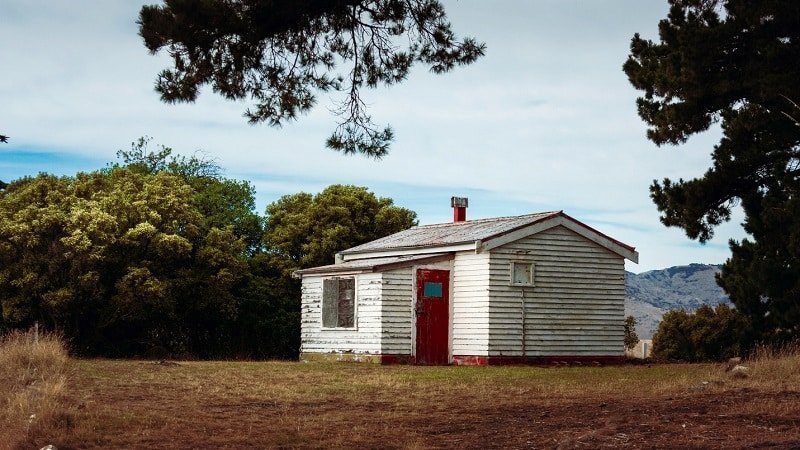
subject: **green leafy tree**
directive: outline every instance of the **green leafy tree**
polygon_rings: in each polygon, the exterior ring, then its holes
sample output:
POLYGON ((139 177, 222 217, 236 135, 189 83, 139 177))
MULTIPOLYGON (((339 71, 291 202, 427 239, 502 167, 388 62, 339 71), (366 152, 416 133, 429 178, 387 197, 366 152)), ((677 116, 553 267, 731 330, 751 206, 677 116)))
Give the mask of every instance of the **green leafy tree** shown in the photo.
POLYGON ((638 34, 632 39, 630 56, 623 68, 633 86, 645 93, 637 102, 639 115, 649 125, 648 138, 657 144, 678 144, 720 122, 723 136, 712 152, 713 165, 701 178, 655 181, 649 190, 665 225, 683 228, 690 238, 705 242, 712 237, 714 228, 731 217, 731 208, 741 205, 745 215, 744 228, 751 238, 729 242, 732 253, 717 279, 736 306, 766 338, 781 336, 788 338, 800 336, 800 161, 800 128, 798 124, 796 103, 800 97, 800 3, 792 0, 757 2, 742 0, 672 0, 668 17, 659 23, 659 43, 643 39, 638 34))
POLYGON ((349 185, 331 185, 316 195, 301 193, 284 196, 267 206, 266 230, 264 241, 268 250, 274 257, 277 266, 282 268, 287 275, 298 269, 329 264, 333 264, 336 252, 407 229, 417 224, 415 212, 395 206, 392 199, 376 196, 366 188, 349 185))
POLYGON ((212 0, 200 2, 165 0, 163 5, 143 6, 139 16, 139 33, 152 54, 166 48, 173 61, 173 67, 162 71, 156 80, 156 89, 164 102, 194 102, 203 85, 210 85, 213 91, 230 100, 251 100, 254 104, 244 114, 251 123, 265 122, 277 127, 314 107, 317 94, 334 90, 341 91, 344 98, 334 111, 342 119, 326 143, 328 147, 346 153, 359 153, 377 158, 385 155, 393 136, 390 126, 381 129, 373 123, 359 94, 362 88, 399 83, 405 79, 414 63, 427 64, 434 73, 445 73, 457 66, 471 63, 484 54, 484 46, 473 39, 457 40, 440 2, 435 0, 301 0, 286 2, 267 0, 212 0))
POLYGON ((631 316, 626 316, 624 323, 624 347, 628 350, 632 350, 636 346, 639 341, 639 338, 635 331, 636 321, 635 317, 631 316))
POLYGON ((236 317, 236 298, 230 294, 245 273, 244 244, 229 228, 204 228, 203 217, 193 202, 194 191, 181 177, 164 172, 149 174, 127 167, 116 167, 71 177, 59 177, 43 174, 14 181, 0 195, 0 300, 6 326, 25 327, 36 321, 50 328, 62 329, 79 352, 89 354, 124 355, 139 354, 154 346, 200 354, 214 333, 213 324, 236 317))
POLYGON ((222 229, 229 226, 236 236, 244 241, 248 254, 253 254, 261 250, 261 241, 263 233, 263 219, 255 212, 255 189, 249 182, 229 179, 222 176, 222 170, 214 161, 204 158, 198 153, 190 157, 174 155, 172 148, 161 145, 155 150, 148 149, 152 138, 143 137, 132 143, 129 150, 120 150, 116 153, 122 162, 111 167, 128 167, 150 174, 164 172, 179 176, 194 189, 193 202, 202 216, 202 228, 207 231, 214 227, 222 229))
MULTIPOLYGON (((207 305, 189 310, 198 313, 193 317, 187 317, 187 322, 201 325, 185 331, 197 342, 192 346, 203 350, 198 356, 263 358, 272 357, 288 357, 297 352, 291 348, 295 333, 291 326, 296 322, 291 316, 296 312, 285 308, 280 285, 284 282, 275 271, 263 265, 262 242, 264 221, 255 211, 255 190, 249 182, 224 178, 220 166, 197 152, 191 156, 175 155, 171 148, 159 144, 154 151, 150 149, 151 138, 143 137, 131 144, 130 149, 117 152, 123 163, 114 165, 129 167, 149 174, 168 173, 181 177, 194 190, 193 203, 202 217, 198 225, 205 233, 215 229, 230 230, 239 242, 243 243, 246 265, 237 276, 238 283, 230 290, 225 285, 210 294, 229 299, 236 306, 236 315, 223 317, 207 312, 207 305)), ((201 271, 186 271, 187 290, 200 289, 191 298, 202 299, 204 294, 209 294, 209 287, 201 283, 208 276, 201 271)))
POLYGON ((653 338, 653 355, 657 358, 669 360, 680 360, 692 362, 709 361, 719 361, 745 354, 753 346, 753 333, 751 325, 746 316, 724 304, 719 304, 715 309, 705 304, 692 313, 681 310, 672 310, 665 313, 653 338))

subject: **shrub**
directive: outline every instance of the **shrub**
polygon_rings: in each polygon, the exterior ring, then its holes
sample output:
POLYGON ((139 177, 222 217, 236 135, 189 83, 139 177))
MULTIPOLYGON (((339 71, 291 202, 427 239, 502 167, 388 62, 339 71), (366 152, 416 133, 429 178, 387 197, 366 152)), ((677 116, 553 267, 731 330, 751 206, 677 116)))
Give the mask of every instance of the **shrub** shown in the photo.
POLYGON ((624 346, 626 350, 631 350, 639 343, 639 338, 635 331, 635 327, 637 322, 634 316, 627 316, 624 322, 624 346))
POLYGON ((719 361, 747 353, 753 346, 753 331, 749 321, 744 315, 724 304, 720 304, 714 309, 707 305, 702 306, 692 314, 680 309, 669 311, 664 315, 653 340, 653 356, 660 359, 680 360, 692 362, 709 361, 719 361))

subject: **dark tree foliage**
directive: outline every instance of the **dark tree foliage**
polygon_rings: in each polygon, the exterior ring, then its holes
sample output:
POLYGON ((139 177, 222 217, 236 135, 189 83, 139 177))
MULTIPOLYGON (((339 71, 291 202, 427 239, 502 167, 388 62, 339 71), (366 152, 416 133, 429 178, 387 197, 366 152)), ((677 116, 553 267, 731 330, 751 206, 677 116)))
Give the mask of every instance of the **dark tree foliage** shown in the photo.
POLYGON ((281 270, 271 265, 269 254, 259 253, 248 259, 249 268, 245 285, 237 294, 240 300, 238 317, 226 331, 228 346, 223 353, 226 357, 234 356, 252 359, 265 359, 270 358, 295 359, 299 356, 300 344, 300 292, 297 280, 284 276, 281 270))
POLYGON ((9 137, 5 135, 0 135, 0 143, 8 143, 8 141, 9 137))
POLYGON ((701 178, 655 181, 651 187, 651 196, 662 215, 661 220, 665 225, 683 228, 689 237, 704 242, 712 238, 714 227, 730 219, 731 208, 741 204, 745 214, 744 228, 753 238, 730 242, 732 256, 725 264, 718 280, 738 309, 749 316, 764 338, 800 336, 800 207, 798 197, 800 193, 800 113, 796 103, 800 97, 800 2, 792 0, 751 1, 747 0, 672 0, 668 17, 659 23, 660 43, 633 36, 630 59, 623 66, 632 85, 645 93, 637 102, 639 115, 649 125, 648 138, 657 144, 679 144, 719 121, 724 135, 713 149, 713 165, 701 178))
POLYGON ((671 310, 664 315, 653 338, 653 355, 657 358, 667 360, 679 360, 692 362, 711 361, 720 361, 737 356, 743 356, 753 345, 753 334, 751 324, 744 315, 724 304, 719 304, 715 309, 703 304, 695 313, 689 313, 683 310, 671 310))
POLYGON ((435 0, 209 0, 205 1, 165 0, 163 5, 143 6, 139 16, 140 34, 147 48, 154 54, 165 48, 173 60, 173 67, 162 71, 156 80, 156 89, 164 102, 193 102, 202 86, 210 85, 213 91, 230 100, 250 100, 254 105, 244 113, 251 123, 265 122, 276 127, 311 109, 319 92, 341 91, 344 98, 334 111, 341 119, 327 143, 327 147, 350 154, 355 152, 378 158, 386 154, 393 135, 390 126, 380 129, 373 123, 360 96, 361 88, 398 83, 405 79, 414 62, 426 63, 434 73, 445 73, 457 66, 471 63, 484 53, 484 45, 470 38, 457 40, 440 2, 435 0))

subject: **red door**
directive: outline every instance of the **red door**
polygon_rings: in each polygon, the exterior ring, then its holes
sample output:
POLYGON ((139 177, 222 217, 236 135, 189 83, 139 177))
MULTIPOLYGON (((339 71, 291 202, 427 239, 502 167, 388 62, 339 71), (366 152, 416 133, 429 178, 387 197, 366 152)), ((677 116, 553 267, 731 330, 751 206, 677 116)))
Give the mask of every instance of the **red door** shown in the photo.
POLYGON ((449 278, 450 272, 445 270, 418 269, 417 273, 416 336, 416 364, 449 364, 449 278))

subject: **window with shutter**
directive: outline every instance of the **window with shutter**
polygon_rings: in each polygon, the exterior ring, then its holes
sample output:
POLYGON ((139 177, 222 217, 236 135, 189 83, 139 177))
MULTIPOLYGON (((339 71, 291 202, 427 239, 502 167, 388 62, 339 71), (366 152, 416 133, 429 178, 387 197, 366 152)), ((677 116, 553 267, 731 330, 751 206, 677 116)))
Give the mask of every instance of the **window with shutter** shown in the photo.
POLYGON ((323 280, 322 317, 322 326, 325 328, 355 328, 355 281, 354 277, 345 277, 343 278, 333 278, 323 280))
POLYGON ((325 279, 323 282, 322 317, 322 326, 326 328, 334 328, 337 326, 338 318, 337 312, 338 308, 337 302, 338 296, 338 279, 325 279))

